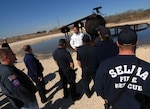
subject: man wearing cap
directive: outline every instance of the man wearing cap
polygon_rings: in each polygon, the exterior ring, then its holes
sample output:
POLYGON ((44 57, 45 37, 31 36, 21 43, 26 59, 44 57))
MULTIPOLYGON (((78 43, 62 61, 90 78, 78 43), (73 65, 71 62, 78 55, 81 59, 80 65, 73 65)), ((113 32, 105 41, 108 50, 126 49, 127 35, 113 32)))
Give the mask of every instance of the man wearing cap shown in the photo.
POLYGON ((145 109, 145 103, 143 98, 143 94, 150 97, 150 74, 149 76, 150 70, 150 64, 136 57, 135 54, 134 49, 137 44, 137 36, 136 32, 129 28, 126 28, 119 33, 117 44, 119 48, 119 54, 116 56, 106 60, 101 63, 97 71, 95 81, 95 89, 97 93, 98 96, 100 96, 112 105, 114 109, 145 109), (127 86, 125 90, 115 103, 114 104, 114 100, 118 95, 118 94, 123 88, 128 81, 130 77, 133 72, 135 72, 135 74, 127 86), (137 71, 136 69, 137 66, 137 71))
POLYGON ((9 44, 8 43, 6 38, 3 38, 3 42, 1 46, 2 47, 6 47, 10 48, 9 44))
POLYGON ((93 55, 94 57, 93 53, 94 55, 94 47, 92 46, 90 46, 90 39, 88 35, 84 35, 83 38, 83 46, 79 48, 78 49, 77 54, 77 58, 78 64, 82 69, 82 78, 83 88, 85 89, 83 89, 88 98, 90 98, 92 95, 94 91, 93 87, 90 89, 89 85, 92 79, 96 78, 95 77, 96 68, 95 67, 93 57, 94 59, 93 55))
POLYGON ((104 60, 109 58, 118 54, 118 48, 116 44, 116 42, 115 44, 111 38, 110 34, 110 30, 106 27, 102 26, 98 26, 96 29, 98 33, 101 40, 100 44, 96 47, 95 51, 96 59, 95 57, 96 66, 98 67, 100 63, 104 60))

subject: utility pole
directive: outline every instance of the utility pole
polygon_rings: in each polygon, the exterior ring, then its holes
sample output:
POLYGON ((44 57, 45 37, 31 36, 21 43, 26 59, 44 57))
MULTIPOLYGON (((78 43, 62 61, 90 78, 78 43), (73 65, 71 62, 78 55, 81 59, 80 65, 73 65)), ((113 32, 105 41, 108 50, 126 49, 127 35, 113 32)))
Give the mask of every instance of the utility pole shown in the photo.
POLYGON ((60 26, 58 16, 57 17, 58 28, 60 28, 60 26))

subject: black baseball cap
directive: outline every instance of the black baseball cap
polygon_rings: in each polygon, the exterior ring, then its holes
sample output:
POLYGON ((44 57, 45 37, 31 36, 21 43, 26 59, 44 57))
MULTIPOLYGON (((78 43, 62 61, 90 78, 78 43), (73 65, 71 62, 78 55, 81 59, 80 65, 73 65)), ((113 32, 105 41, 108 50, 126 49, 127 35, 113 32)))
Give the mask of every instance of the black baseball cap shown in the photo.
POLYGON ((82 40, 84 41, 82 42, 90 42, 90 37, 88 35, 84 35, 82 40))
POLYGON ((118 39, 118 43, 122 45, 132 45, 136 44, 137 40, 137 35, 135 31, 129 28, 126 28, 122 30, 119 34, 118 39))
POLYGON ((109 37, 110 36, 110 32, 109 28, 102 26, 98 26, 96 29, 96 31, 100 31, 101 36, 105 37, 109 37))

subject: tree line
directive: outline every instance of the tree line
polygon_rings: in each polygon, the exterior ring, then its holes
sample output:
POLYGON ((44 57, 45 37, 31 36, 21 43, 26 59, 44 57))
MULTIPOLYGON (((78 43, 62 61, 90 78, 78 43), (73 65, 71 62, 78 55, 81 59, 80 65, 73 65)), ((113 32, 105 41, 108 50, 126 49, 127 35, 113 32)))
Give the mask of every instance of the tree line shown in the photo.
POLYGON ((139 10, 129 10, 125 12, 117 14, 104 17, 106 21, 106 23, 116 23, 120 22, 133 21, 137 20, 150 19, 150 9, 144 9, 146 10, 142 9, 137 9, 139 10))

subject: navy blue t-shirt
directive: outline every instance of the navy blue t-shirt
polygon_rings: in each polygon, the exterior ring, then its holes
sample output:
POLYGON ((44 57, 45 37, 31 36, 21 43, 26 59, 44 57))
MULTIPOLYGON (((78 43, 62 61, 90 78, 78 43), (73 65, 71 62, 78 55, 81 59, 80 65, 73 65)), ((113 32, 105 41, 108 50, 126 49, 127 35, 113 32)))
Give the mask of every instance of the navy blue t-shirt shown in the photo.
MULTIPOLYGON (((43 75, 39 65, 40 64, 39 60, 35 58, 33 54, 26 53, 24 57, 24 62, 28 70, 28 75, 29 77, 34 76, 35 76, 39 77, 43 75)), ((41 63, 41 65, 42 65, 42 64, 41 63)))
POLYGON ((87 68, 90 68, 91 71, 95 71, 95 67, 94 69, 95 65, 94 60, 94 53, 95 47, 88 45, 84 45, 78 49, 77 54, 77 61, 78 59, 81 63, 82 67, 82 69, 89 67, 87 68))
POLYGON ((106 40, 102 41, 96 48, 95 51, 94 55, 95 53, 95 57, 96 59, 95 60, 97 64, 97 68, 98 67, 100 63, 104 60, 114 56, 118 55, 119 50, 117 45, 115 45, 117 44, 112 41, 114 40, 106 40))
MULTIPOLYGON (((96 73, 95 84, 95 89, 98 95, 99 95, 103 98, 108 100, 111 103, 114 98, 118 95, 119 91, 123 88, 125 84, 129 79, 130 76, 133 72, 134 71, 137 64, 137 58, 133 55, 119 55, 106 60, 101 63, 96 73)), ((150 70, 150 64, 146 62, 141 60, 139 67, 138 67, 136 75, 133 77, 127 88, 123 94, 115 104, 115 106, 114 104, 115 109, 140 109, 140 102, 144 101, 141 99, 143 98, 138 98, 136 99, 138 93, 141 93, 145 95, 150 96, 150 74, 149 76, 150 70), (142 101, 140 101, 136 100, 138 99, 142 101)))
POLYGON ((59 67, 61 68, 65 67, 69 67, 70 66, 70 62, 73 62, 73 60, 70 53, 64 48, 58 48, 53 52, 53 56, 54 60, 56 60, 58 64, 59 67))

